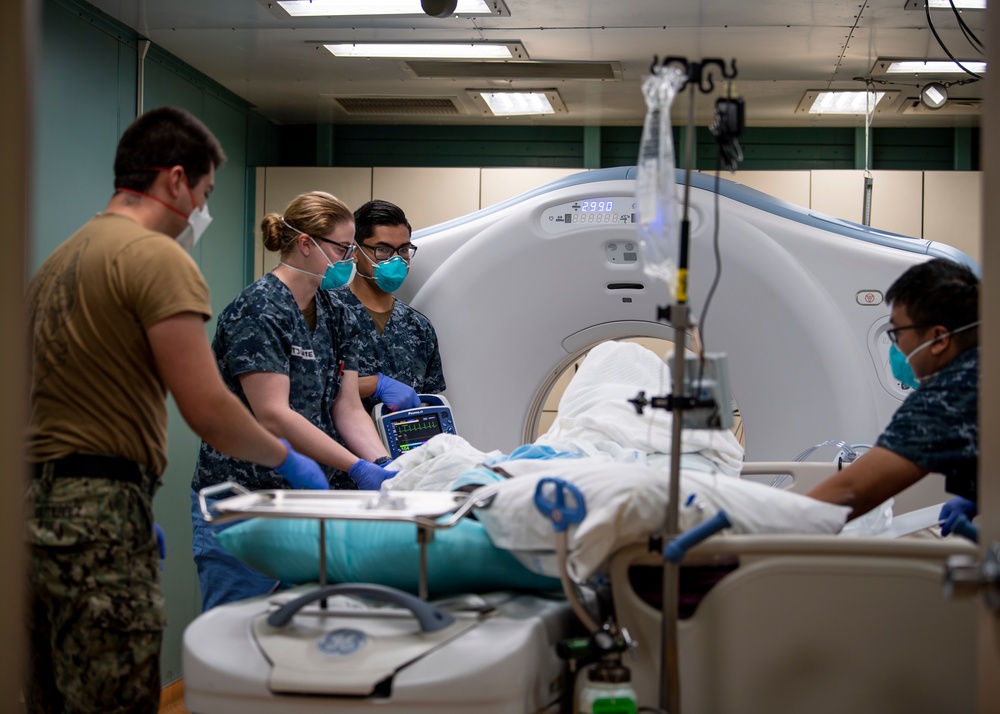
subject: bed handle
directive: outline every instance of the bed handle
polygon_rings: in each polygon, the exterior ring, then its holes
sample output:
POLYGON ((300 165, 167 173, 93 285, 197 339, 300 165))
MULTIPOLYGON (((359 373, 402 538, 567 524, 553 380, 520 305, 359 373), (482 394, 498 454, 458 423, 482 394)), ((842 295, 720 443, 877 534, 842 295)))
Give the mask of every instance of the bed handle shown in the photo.
POLYGON ((282 628, 289 624, 297 612, 310 603, 337 595, 359 595, 400 606, 410 610, 419 623, 423 632, 434 632, 445 628, 454 623, 454 617, 441 609, 410 594, 392 587, 374 584, 338 584, 317 589, 290 601, 270 614, 267 619, 267 624, 274 628, 282 628))
POLYGON ((217 519, 218 515, 212 512, 208 499, 217 497, 221 493, 235 492, 240 495, 248 495, 253 492, 236 482, 226 481, 203 488, 198 492, 199 504, 203 520, 207 523, 211 523, 217 519))
POLYGON ((720 510, 715 516, 680 535, 668 542, 663 551, 664 559, 675 564, 680 563, 684 558, 688 550, 723 529, 731 527, 732 523, 724 510, 720 510))

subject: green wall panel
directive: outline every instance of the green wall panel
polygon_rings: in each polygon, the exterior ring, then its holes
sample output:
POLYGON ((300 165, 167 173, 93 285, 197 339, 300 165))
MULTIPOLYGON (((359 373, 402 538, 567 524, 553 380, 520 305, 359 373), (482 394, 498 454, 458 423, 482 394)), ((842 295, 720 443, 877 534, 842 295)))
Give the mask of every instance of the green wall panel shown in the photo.
MULTIPOLYGON (((217 315, 246 285, 246 256, 248 249, 246 214, 246 160, 247 128, 246 111, 218 98, 196 75, 178 74, 171 60, 151 51, 146 64, 146 109, 164 105, 181 106, 198 116, 218 138, 227 156, 227 162, 216 174, 215 186, 209 201, 212 224, 191 252, 210 286, 213 315, 217 315)), ((165 564, 163 589, 167 605, 168 624, 163 647, 163 678, 166 683, 181 676, 182 630, 201 610, 196 570, 191 555, 190 485, 201 440, 187 427, 171 399, 170 407, 169 464, 154 503, 156 516, 167 534, 171 555, 165 564)), ((214 333, 215 318, 206 325, 210 339, 214 333)))
POLYGON ((900 170, 954 170, 956 156, 954 150, 955 134, 953 129, 937 129, 883 128, 872 130, 871 136, 873 168, 900 170))
MULTIPOLYGON (((584 168, 584 163, 599 153, 601 167, 635 165, 641 138, 642 127, 601 127, 596 147, 593 131, 588 139, 585 127, 381 126, 323 124, 277 127, 277 165, 296 166, 326 165, 327 160, 338 166, 491 166, 584 168)), ((739 167, 744 170, 855 169, 860 133, 853 128, 750 128, 739 139, 744 158, 739 167)), ((917 129, 886 128, 871 132, 872 169, 946 170, 978 168, 979 129, 956 130, 949 128, 917 129)), ((716 166, 716 142, 707 127, 696 127, 695 169, 710 170, 716 166)), ((673 127, 676 164, 683 167, 682 128, 673 127)))
MULTIPOLYGON (((478 166, 582 167, 584 152, 584 132, 583 127, 395 126, 340 125, 335 127, 333 135, 333 160, 337 166, 478 166)), ((281 165, 314 165, 318 147, 327 137, 320 134, 331 129, 297 125, 280 127, 281 165)))
POLYGON ((29 274, 33 272, 49 254, 81 225, 106 205, 113 192, 113 165, 115 149, 122 130, 135 116, 136 78, 134 45, 111 33, 106 25, 63 3, 53 1, 42 4, 42 46, 36 70, 36 94, 34 163, 32 201, 33 239, 29 248, 29 274))

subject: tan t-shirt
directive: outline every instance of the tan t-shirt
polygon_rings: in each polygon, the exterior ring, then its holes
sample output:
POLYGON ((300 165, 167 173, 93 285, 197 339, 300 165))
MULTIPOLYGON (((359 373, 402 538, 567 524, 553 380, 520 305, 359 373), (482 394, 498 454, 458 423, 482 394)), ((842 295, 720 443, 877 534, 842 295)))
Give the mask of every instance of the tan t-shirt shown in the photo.
POLYGON ((166 388, 158 373, 145 330, 164 319, 187 311, 210 318, 209 290, 194 260, 171 237, 145 228, 126 216, 101 213, 82 227, 45 261, 29 285, 28 297, 31 355, 31 410, 28 434, 28 460, 36 462, 63 457, 75 452, 94 453, 129 458, 159 475, 166 469, 166 388))

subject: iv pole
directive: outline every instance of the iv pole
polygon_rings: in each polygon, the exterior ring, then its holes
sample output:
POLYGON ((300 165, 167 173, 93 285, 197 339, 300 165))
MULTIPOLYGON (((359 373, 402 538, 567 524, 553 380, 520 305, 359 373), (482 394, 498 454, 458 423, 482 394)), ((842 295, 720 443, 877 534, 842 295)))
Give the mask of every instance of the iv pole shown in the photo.
MULTIPOLYGON (((688 75, 683 87, 691 84, 687 129, 685 140, 685 179, 678 262, 676 301, 674 305, 657 308, 657 319, 667 321, 673 326, 675 334, 674 358, 672 368, 672 395, 665 400, 653 398, 652 406, 664 406, 673 413, 672 429, 671 465, 664 539, 671 539, 678 535, 678 509, 682 431, 684 423, 683 412, 693 401, 685 395, 685 365, 686 333, 691 324, 687 298, 687 285, 689 254, 690 224, 689 216, 695 108, 695 99, 698 92, 709 93, 715 89, 710 73, 705 71, 716 65, 724 77, 731 80, 736 76, 735 60, 731 62, 731 71, 727 72, 724 62, 719 59, 707 59, 700 62, 688 62, 685 58, 669 57, 663 60, 663 66, 675 63, 682 65, 688 75)), ((664 561, 662 583, 662 614, 661 643, 662 649, 660 687, 660 707, 669 714, 680 714, 680 686, 677 631, 677 620, 679 601, 679 562, 668 558, 664 561)), ((646 401, 640 396, 635 406, 646 401)))

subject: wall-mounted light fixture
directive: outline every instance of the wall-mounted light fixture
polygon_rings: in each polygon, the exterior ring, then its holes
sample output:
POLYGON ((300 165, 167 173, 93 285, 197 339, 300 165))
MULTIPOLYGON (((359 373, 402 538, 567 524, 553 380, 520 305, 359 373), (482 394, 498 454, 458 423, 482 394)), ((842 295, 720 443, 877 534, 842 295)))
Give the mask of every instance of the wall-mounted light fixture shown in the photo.
POLYGON ((948 100, 948 94, 947 89, 942 83, 932 82, 924 86, 920 92, 920 101, 926 107, 933 110, 940 109, 948 100))

